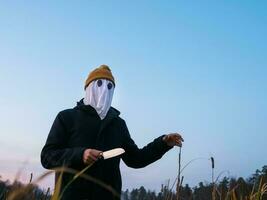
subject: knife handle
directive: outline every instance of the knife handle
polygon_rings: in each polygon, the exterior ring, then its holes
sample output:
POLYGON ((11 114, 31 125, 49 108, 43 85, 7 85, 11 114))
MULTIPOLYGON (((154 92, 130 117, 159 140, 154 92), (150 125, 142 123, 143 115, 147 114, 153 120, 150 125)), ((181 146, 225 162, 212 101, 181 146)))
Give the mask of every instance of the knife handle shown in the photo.
POLYGON ((98 159, 99 160, 104 160, 103 153, 100 153, 98 159))

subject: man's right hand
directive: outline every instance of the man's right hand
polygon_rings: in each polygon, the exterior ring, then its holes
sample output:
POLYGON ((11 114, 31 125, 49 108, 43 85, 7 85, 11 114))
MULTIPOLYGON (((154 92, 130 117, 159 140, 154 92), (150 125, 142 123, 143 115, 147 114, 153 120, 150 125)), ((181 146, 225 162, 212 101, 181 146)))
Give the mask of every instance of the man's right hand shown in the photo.
POLYGON ((83 154, 83 162, 86 164, 90 164, 98 159, 99 157, 102 152, 102 151, 97 150, 93 149, 86 149, 83 154))

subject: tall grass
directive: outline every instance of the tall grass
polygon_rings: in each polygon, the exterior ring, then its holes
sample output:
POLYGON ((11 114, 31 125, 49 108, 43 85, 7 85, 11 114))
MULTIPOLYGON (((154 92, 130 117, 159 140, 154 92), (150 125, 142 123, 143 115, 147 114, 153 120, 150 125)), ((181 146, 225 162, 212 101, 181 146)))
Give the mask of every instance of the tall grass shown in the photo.
POLYGON ((176 191, 176 199, 179 200, 180 198, 180 188, 182 184, 181 177, 181 149, 183 148, 179 147, 179 151, 178 162, 178 177, 176 191))
MULTIPOLYGON (((260 183, 257 188, 258 188, 256 191, 256 183, 255 181, 254 186, 250 194, 246 196, 242 196, 235 191, 239 188, 239 184, 237 184, 232 188, 230 190, 230 186, 226 193, 220 192, 218 186, 217 188, 217 184, 220 178, 223 174, 227 172, 229 173, 227 170, 220 172, 216 178, 215 180, 215 161, 214 157, 210 157, 208 160, 212 161, 211 162, 211 199, 214 200, 263 200, 265 194, 267 194, 267 183, 263 183, 263 178, 261 178, 260 183)), ((196 158, 192 160, 191 160, 183 167, 181 167, 181 147, 179 148, 178 163, 178 174, 171 187, 169 187, 169 181, 167 186, 163 188, 168 192, 164 192, 165 196, 164 200, 172 200, 174 199, 179 200, 183 199, 181 195, 181 190, 183 182, 184 176, 181 176, 183 171, 187 167, 193 162, 197 160, 203 159, 207 159, 206 158, 196 158), (176 192, 177 193, 173 194, 173 188, 176 182, 177 181, 176 188, 176 192)), ((193 197, 189 198, 193 200, 193 197)))
MULTIPOLYGON (((19 176, 20 172, 18 172, 11 188, 7 191, 3 191, 0 195, 0 200, 36 200, 34 199, 43 200, 61 200, 67 188, 79 177, 88 180, 112 193, 116 198, 120 199, 120 195, 110 186, 97 179, 84 173, 94 164, 92 163, 80 171, 64 167, 55 168, 53 171, 47 171, 36 179, 34 181, 32 172, 30 175, 28 184, 24 185, 18 184, 17 180, 19 176), (52 194, 49 187, 41 196, 36 192, 37 183, 49 176, 54 172, 59 173, 59 177, 56 182, 54 190, 52 194), (66 186, 62 188, 62 179, 63 173, 69 173, 74 175, 72 179, 66 186)), ((215 161, 214 157, 207 159, 211 161, 211 199, 214 200, 264 200, 264 197, 267 193, 267 184, 262 176, 259 182, 255 182, 249 194, 245 196, 245 195, 240 194, 240 182, 231 187, 229 186, 227 191, 222 190, 222 188, 219 188, 218 182, 221 176, 228 171, 221 171, 215 179, 215 161)), ((164 200, 182 200, 184 199, 181 194, 184 177, 182 173, 190 164, 197 160, 204 159, 208 158, 197 158, 192 160, 187 163, 182 167, 181 163, 182 157, 182 153, 181 148, 179 148, 178 163, 178 174, 170 188, 170 183, 169 181, 166 187, 162 187, 163 192, 164 200), (175 193, 173 193, 173 188, 176 182, 177 181, 175 193)), ((188 200, 194 198, 192 195, 188 200)))
MULTIPOLYGON (((64 192, 67 188, 73 181, 79 177, 92 182, 97 185, 103 188, 112 193, 114 197, 120 199, 120 194, 110 186, 99 180, 95 178, 83 173, 93 165, 90 165, 80 171, 64 167, 62 167, 56 168, 51 171, 46 172, 37 178, 36 180, 32 181, 32 174, 30 179, 31 181, 30 183, 22 186, 13 188, 12 191, 9 191, 6 200, 33 200, 37 199, 34 193, 35 185, 42 180, 53 173, 53 172, 60 173, 59 177, 55 185, 54 191, 50 199, 51 200, 60 200, 63 196, 64 192), (63 189, 62 186, 62 179, 63 173, 69 173, 74 174, 73 178, 63 189)), ((43 200, 46 200, 49 194, 50 190, 49 188, 43 200)))

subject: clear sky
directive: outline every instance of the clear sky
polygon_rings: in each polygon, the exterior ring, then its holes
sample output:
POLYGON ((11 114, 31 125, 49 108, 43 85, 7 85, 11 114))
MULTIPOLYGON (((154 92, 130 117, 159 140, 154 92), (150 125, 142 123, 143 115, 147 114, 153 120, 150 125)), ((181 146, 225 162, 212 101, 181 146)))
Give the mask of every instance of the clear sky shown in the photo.
MULTIPOLYGON (((115 1, 48 1, 44 2, 28 1, 0 1, 0 89, 1 93, 0 104, 0 174, 3 179, 14 178, 16 172, 22 167, 21 181, 27 181, 30 172, 34 173, 35 177, 45 171, 40 164, 40 152, 56 114, 64 109, 73 107, 84 96, 83 86, 88 73, 100 64, 110 65, 117 82, 112 105, 121 111, 121 115, 126 121, 132 137, 140 148, 159 136, 171 132, 180 132, 185 140, 182 155, 183 165, 193 158, 201 157, 206 158, 192 163, 184 172, 184 182, 194 185, 201 181, 210 181, 211 175, 209 156, 214 156, 217 174, 224 170, 229 170, 231 176, 248 176, 267 162, 266 152, 267 136, 267 59, 267 28, 266 1, 167 1, 115 1)), ((137 170, 128 168, 122 163, 123 189, 142 186, 151 189, 157 189, 169 179, 173 180, 177 172, 178 148, 174 148, 160 160, 145 168, 137 170)), ((53 176, 40 185, 46 186, 53 184, 53 176)))

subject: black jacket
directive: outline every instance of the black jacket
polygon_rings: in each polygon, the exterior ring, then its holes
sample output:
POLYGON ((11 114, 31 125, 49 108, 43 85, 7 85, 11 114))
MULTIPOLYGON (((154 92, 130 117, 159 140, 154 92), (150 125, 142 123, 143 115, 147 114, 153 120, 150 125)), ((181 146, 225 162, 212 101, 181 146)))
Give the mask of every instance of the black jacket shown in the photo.
MULTIPOLYGON (((114 108, 111 107, 105 119, 101 120, 94 108, 89 105, 84 105, 82 99, 75 108, 62 111, 58 114, 50 130, 46 143, 41 152, 41 162, 44 168, 49 169, 62 166, 78 170, 82 169, 87 166, 83 162, 83 153, 85 149, 90 148, 104 151, 116 148, 122 148, 126 151, 122 156, 104 160, 97 161, 92 167, 88 169, 85 173, 109 185, 119 193, 121 192, 121 177, 119 165, 120 165, 120 158, 122 158, 126 165, 133 168, 142 168, 159 159, 171 148, 164 143, 161 136, 140 150, 131 138, 128 130, 125 121, 119 117, 120 112, 114 108)), ((78 200, 82 199, 99 200, 106 200, 113 199, 113 195, 108 191, 91 182, 82 178, 77 178, 64 193, 63 200, 78 200)), ((72 179, 73 175, 68 173, 63 173, 62 188, 72 179)))

